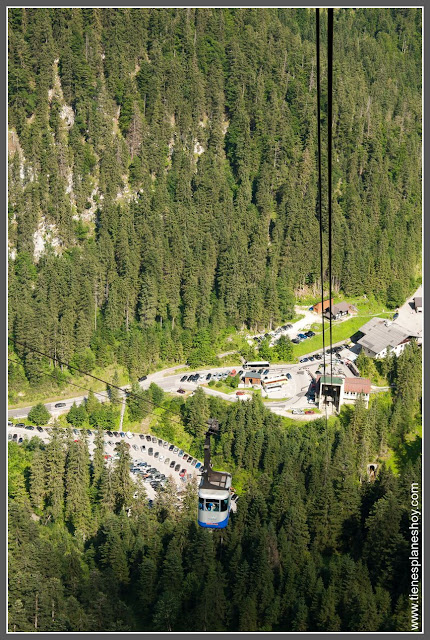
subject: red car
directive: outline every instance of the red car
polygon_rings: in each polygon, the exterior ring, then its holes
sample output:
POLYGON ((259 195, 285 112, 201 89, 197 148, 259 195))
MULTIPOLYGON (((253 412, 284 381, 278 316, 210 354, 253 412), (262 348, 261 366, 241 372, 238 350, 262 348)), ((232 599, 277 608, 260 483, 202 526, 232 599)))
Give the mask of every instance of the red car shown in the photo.
POLYGON ((243 391, 237 391, 236 394, 238 396, 245 395, 245 392, 243 391))
POLYGON ((234 368, 230 373, 229 375, 233 377, 236 375, 236 371, 234 368))
POLYGON ((305 414, 312 414, 315 413, 311 410, 307 410, 306 409, 305 414))
POLYGON ((185 477, 186 473, 186 469, 182 469, 180 473, 179 474, 180 477, 185 477))

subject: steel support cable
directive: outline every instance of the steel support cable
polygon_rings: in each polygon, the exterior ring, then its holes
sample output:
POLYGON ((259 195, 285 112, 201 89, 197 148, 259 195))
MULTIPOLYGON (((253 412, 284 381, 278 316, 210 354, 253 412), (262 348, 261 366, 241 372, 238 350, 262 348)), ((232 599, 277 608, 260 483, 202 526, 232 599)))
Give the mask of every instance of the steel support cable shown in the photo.
POLYGON ((328 8, 327 52, 328 74, 327 116, 328 150, 328 241, 329 286, 330 344, 330 364, 331 386, 332 388, 333 361, 332 320, 332 98, 333 76, 333 8, 328 8))
MULTIPOLYGON (((76 387, 82 390, 90 392, 90 391, 94 393, 94 395, 100 396, 110 400, 110 396, 106 393, 94 391, 88 387, 83 386, 67 380, 65 384, 76 387)), ((8 356, 8 360, 13 363, 19 366, 23 366, 22 363, 8 356)), ((49 373, 45 371, 42 375, 47 375, 58 381, 58 377, 54 374, 49 373)), ((67 400, 70 398, 66 398, 63 400, 67 400)))
MULTIPOLYGON (((317 145, 318 149, 318 202, 319 224, 320 246, 320 267, 321 289, 321 299, 322 307, 321 311, 322 319, 323 360, 323 375, 326 375, 325 331, 324 326, 324 279, 323 256, 323 234, 322 211, 322 181, 321 158, 321 137, 320 114, 320 94, 321 90, 320 85, 320 22, 319 7, 316 10, 316 44, 317 76, 317 129, 318 141, 317 145)), ((327 405, 325 402, 326 427, 327 429, 327 405)), ((322 391, 322 383, 320 383, 320 394, 322 391)))
MULTIPOLYGON (((154 409, 158 408, 177 417, 177 413, 150 400, 139 396, 131 391, 125 390, 120 387, 82 370, 81 369, 54 356, 52 356, 41 351, 28 346, 27 344, 14 340, 15 344, 20 345, 32 353, 36 353, 67 367, 93 379, 103 383, 110 387, 122 392, 126 392, 127 396, 136 398, 138 400, 146 403, 154 407, 154 409)), ((146 417, 153 414, 152 410, 146 417)))

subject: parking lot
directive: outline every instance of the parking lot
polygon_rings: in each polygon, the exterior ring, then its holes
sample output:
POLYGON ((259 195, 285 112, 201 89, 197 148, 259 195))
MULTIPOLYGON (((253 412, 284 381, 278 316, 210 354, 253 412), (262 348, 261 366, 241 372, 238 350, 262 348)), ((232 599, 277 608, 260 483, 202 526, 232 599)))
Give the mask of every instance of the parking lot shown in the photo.
MULTIPOLYGON (((139 475, 144 478, 146 469, 151 468, 157 469, 145 481, 145 488, 149 499, 153 499, 155 495, 155 486, 151 486, 150 482, 154 480, 157 472, 171 479, 176 485, 179 493, 193 477, 197 478, 200 474, 199 469, 196 469, 196 464, 202 465, 202 463, 170 443, 165 442, 154 436, 139 434, 126 434, 115 436, 113 431, 110 437, 106 431, 105 438, 105 453, 109 465, 114 460, 116 444, 122 440, 130 444, 130 455, 133 461, 133 467, 137 467, 139 463, 146 463, 146 467, 141 467, 142 473, 131 472, 133 479, 139 475), (175 467, 170 469, 170 462, 175 461, 175 467), (179 474, 184 470, 185 472, 183 479, 179 474), (153 454, 148 454, 151 449, 153 454), (184 455, 188 456, 186 461, 184 455), (169 463, 165 464, 168 458, 169 463), (142 446, 146 447, 143 451, 142 446), (173 450, 169 451, 171 446, 173 450), (151 439, 150 443, 147 438, 151 439)), ((34 436, 41 438, 46 444, 49 440, 50 427, 39 428, 43 430, 39 432, 36 426, 33 430, 8 424, 8 439, 14 440, 18 442, 20 438, 25 439, 30 439, 34 436)), ((94 430, 87 434, 90 457, 94 454, 94 430)), ((75 429, 74 434, 77 440, 81 435, 81 430, 75 429)))

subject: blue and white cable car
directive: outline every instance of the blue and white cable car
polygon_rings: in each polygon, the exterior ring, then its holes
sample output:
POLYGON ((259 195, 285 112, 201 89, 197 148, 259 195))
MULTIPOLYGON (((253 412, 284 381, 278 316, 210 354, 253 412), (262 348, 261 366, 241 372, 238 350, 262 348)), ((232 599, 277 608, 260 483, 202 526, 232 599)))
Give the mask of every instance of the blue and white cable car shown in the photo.
POLYGON ((219 472, 212 470, 210 459, 210 435, 218 430, 218 423, 214 420, 209 421, 210 427, 207 433, 204 448, 204 467, 199 488, 198 523, 201 527, 216 529, 225 528, 228 523, 231 505, 231 490, 232 478, 231 474, 224 472, 219 472))

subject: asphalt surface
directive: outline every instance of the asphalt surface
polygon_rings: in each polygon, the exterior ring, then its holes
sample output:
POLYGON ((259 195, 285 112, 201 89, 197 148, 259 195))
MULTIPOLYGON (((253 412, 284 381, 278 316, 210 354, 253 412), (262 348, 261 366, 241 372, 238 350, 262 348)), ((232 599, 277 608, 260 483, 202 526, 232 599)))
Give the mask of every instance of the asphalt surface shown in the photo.
MULTIPOLYGON (((105 455, 110 454, 112 457, 115 453, 115 444, 122 440, 130 444, 130 454, 132 461, 137 462, 145 461, 155 468, 161 473, 165 474, 167 478, 171 478, 176 484, 178 491, 182 491, 185 486, 189 481, 188 474, 199 479, 201 474, 189 463, 182 459, 178 455, 168 451, 168 448, 161 447, 157 444, 141 439, 138 434, 133 434, 131 439, 127 437, 123 438, 110 437, 105 434, 105 455), (180 464, 180 470, 177 472, 169 468, 164 459, 161 463, 158 458, 157 460, 154 456, 157 451, 171 461, 175 459, 175 465, 180 464), (182 469, 186 469, 187 475, 185 483, 180 477, 179 473, 182 469), (154 448, 152 457, 148 453, 150 447, 154 448), (143 453, 140 447, 145 444, 146 449, 143 453), (137 451, 133 449, 133 443, 140 449, 137 451), (114 446, 107 445, 107 441, 112 441, 114 446)), ((40 437, 46 444, 49 440, 50 429, 45 429, 41 434, 37 429, 31 430, 14 426, 8 428, 8 434, 18 434, 18 438, 22 437, 28 440, 35 436, 40 437)), ((94 435, 87 436, 90 455, 91 459, 94 452, 94 435)), ((148 498, 153 499, 156 493, 149 483, 144 483, 148 498)), ((79 439, 79 435, 75 435, 75 438, 79 439)), ((131 474, 134 479, 135 474, 131 474)))

